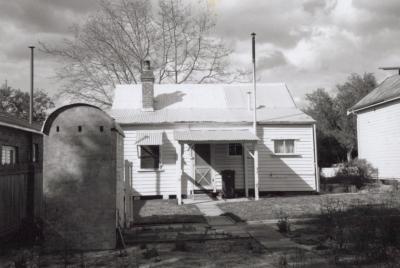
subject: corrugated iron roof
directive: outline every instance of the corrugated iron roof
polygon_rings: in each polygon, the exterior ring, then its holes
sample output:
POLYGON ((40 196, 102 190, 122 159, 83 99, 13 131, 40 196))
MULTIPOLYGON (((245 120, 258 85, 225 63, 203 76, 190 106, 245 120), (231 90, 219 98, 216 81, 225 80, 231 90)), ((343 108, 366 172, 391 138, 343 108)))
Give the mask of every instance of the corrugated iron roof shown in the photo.
POLYGON ((353 111, 376 105, 380 103, 394 99, 400 97, 400 75, 394 75, 387 78, 372 91, 363 98, 350 109, 350 111, 353 111))
POLYGON ((216 141, 256 141, 260 139, 248 130, 235 130, 231 129, 229 130, 200 130, 174 131, 174 136, 175 140, 182 141, 188 141, 186 142, 195 141, 200 142, 205 141, 203 142, 216 141))
POLYGON ((3 112, 0 112, 0 125, 18 129, 30 132, 41 134, 41 123, 34 122, 31 126, 27 120, 20 119, 3 112))
POLYGON ((139 145, 161 145, 163 140, 163 132, 154 132, 142 131, 138 131, 136 134, 136 144, 139 145))
MULTIPOLYGON (((244 108, 248 108, 248 92, 252 92, 253 84, 241 84, 154 84, 154 90, 155 110, 166 109, 164 108, 173 109, 197 108, 208 109, 217 108, 221 109, 244 108)), ((257 84, 257 105, 268 107, 281 107, 294 108, 296 107, 288 90, 284 83, 278 83, 274 84, 257 84)), ((112 109, 141 109, 141 84, 135 84, 133 85, 117 85, 114 99, 112 109)))
MULTIPOLYGON (((155 98, 155 111, 151 112, 145 112, 141 110, 141 84, 137 85, 118 85, 115 92, 114 102, 110 114, 121 124, 171 123, 182 122, 252 122, 252 112, 248 108, 250 96, 250 104, 252 108, 252 99, 251 95, 253 84, 155 84, 154 92, 155 98)), ((288 89, 284 83, 276 83, 274 84, 258 84, 257 87, 258 122, 289 123, 306 123, 315 121, 297 108, 288 89)))
MULTIPOLYGON (((114 117, 119 124, 144 124, 167 123, 183 123, 206 122, 234 123, 235 122, 252 122, 253 118, 253 112, 246 109, 181 109, 167 110, 169 109, 158 110, 151 112, 146 112, 139 109, 134 110, 126 109, 120 110, 111 110, 110 113, 112 117, 114 117)), ((257 121, 260 123, 311 123, 315 121, 312 118, 297 109, 291 108, 260 108, 257 112, 257 121)))

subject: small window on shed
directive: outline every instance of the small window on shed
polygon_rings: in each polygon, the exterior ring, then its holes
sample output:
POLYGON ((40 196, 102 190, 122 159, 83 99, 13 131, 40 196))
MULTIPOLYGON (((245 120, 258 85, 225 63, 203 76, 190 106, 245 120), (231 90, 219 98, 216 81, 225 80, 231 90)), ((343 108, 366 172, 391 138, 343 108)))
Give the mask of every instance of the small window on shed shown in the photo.
POLYGON ((82 132, 82 126, 78 126, 78 132, 82 132))
POLYGON ((104 127, 102 126, 99 127, 101 133, 102 132, 104 131, 104 127))
POLYGON ((1 165, 7 165, 16 164, 18 161, 18 148, 14 146, 7 146, 5 145, 1 147, 1 165))
POLYGON ((56 126, 56 132, 59 132, 60 131, 60 127, 58 126, 56 126))

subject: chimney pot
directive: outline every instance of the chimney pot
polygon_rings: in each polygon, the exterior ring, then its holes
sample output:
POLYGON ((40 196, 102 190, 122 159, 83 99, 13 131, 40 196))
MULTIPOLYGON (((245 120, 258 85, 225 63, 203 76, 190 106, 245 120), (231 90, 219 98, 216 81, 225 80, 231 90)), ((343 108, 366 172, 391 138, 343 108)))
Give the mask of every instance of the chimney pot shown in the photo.
POLYGON ((150 61, 149 60, 145 60, 144 62, 144 66, 143 69, 146 70, 150 70, 151 66, 150 68, 150 61))
POLYGON ((146 59, 143 63, 143 70, 141 74, 142 92, 142 110, 145 111, 154 111, 154 84, 155 78, 152 70, 150 66, 150 61, 146 59))

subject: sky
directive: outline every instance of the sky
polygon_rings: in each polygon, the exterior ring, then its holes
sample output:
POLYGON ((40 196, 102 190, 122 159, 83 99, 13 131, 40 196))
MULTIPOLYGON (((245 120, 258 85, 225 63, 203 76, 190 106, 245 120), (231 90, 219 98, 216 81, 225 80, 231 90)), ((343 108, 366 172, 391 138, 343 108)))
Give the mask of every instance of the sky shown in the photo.
MULTIPOLYGON (((215 35, 226 41, 234 50, 230 60, 234 66, 251 68, 251 32, 256 32, 257 68, 257 75, 260 82, 285 82, 292 93, 299 107, 305 105, 305 95, 318 88, 325 88, 334 95, 337 83, 343 83, 351 73, 373 72, 379 82, 392 73, 377 69, 383 66, 400 66, 400 1, 396 0, 284 0, 208 0, 209 5, 216 16, 216 24, 215 35)), ((29 69, 30 53, 28 46, 32 45, 37 46, 39 42, 54 44, 71 37, 70 26, 83 23, 89 14, 97 9, 97 0, 0 0, 0 85, 6 80, 9 86, 25 90, 29 90, 29 69)), ((53 75, 61 63, 37 50, 35 54, 35 87, 43 89, 53 96, 59 86, 53 75)))

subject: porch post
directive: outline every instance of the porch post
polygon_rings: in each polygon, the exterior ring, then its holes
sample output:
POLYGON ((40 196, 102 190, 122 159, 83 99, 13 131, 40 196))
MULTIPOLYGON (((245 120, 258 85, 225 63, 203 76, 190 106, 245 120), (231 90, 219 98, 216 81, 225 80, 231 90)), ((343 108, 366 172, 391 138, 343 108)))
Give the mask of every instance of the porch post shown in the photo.
POLYGON ((246 145, 246 143, 242 143, 243 151, 243 163, 244 173, 243 171, 244 176, 245 192, 245 196, 249 198, 248 176, 248 172, 247 168, 248 162, 247 156, 248 158, 248 149, 246 145))
POLYGON ((259 200, 259 173, 258 156, 258 150, 257 141, 254 146, 254 180, 255 178, 254 184, 255 200, 259 200))
POLYGON ((178 143, 176 150, 177 156, 176 169, 177 177, 176 194, 178 205, 181 205, 182 203, 182 197, 181 199, 182 193, 182 182, 183 168, 182 161, 183 145, 180 143, 178 143))

